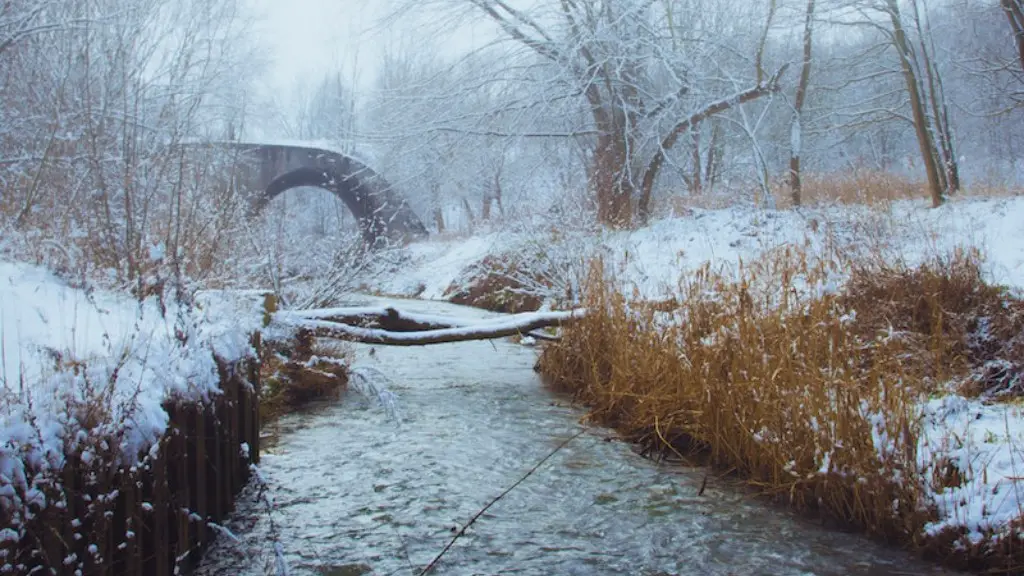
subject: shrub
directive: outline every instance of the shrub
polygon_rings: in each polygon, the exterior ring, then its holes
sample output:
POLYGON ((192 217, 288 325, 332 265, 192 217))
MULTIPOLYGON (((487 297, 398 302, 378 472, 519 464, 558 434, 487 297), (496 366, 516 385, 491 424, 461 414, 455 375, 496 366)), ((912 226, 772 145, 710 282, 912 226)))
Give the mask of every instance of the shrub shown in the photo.
POLYGON ((544 300, 540 295, 528 291, 522 275, 529 275, 533 281, 544 285, 544 279, 523 269, 523 265, 510 257, 488 256, 479 263, 472 266, 463 273, 464 281, 453 283, 444 294, 452 303, 480 308, 495 312, 514 313, 539 310, 544 300))

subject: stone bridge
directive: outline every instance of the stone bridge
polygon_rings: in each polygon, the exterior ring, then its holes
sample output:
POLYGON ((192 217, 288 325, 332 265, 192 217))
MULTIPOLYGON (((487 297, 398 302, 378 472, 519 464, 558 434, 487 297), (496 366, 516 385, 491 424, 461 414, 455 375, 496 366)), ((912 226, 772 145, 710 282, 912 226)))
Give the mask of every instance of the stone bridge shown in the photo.
POLYGON ((275 144, 232 142, 215 142, 208 145, 235 153, 235 181, 238 186, 249 193, 253 215, 258 214, 277 196, 294 187, 317 187, 330 191, 343 201, 357 221, 364 238, 372 247, 387 243, 407 243, 427 236, 426 227, 405 201, 382 176, 361 162, 342 153, 313 145, 298 144, 275 144))

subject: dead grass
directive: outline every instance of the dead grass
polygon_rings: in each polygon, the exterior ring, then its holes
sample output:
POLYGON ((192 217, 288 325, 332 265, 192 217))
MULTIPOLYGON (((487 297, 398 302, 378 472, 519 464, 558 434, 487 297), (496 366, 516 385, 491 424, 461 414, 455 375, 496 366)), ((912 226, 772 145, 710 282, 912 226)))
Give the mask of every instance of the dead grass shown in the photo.
MULTIPOLYGON (((895 201, 904 200, 929 198, 925 182, 917 180, 901 174, 874 170, 863 169, 837 173, 805 173, 802 177, 802 204, 807 205, 837 204, 853 204, 873 206, 886 206, 895 201)), ((779 182, 773 187, 779 206, 791 207, 789 186, 784 182, 779 182)))
MULTIPOLYGON (((926 182, 901 173, 863 168, 840 172, 817 173, 805 172, 802 176, 802 205, 807 206, 818 206, 839 204, 858 205, 883 208, 902 200, 925 200, 929 198, 926 182)), ((741 198, 756 199, 762 194, 756 187, 746 189, 721 191, 694 196, 679 194, 670 194, 653 200, 654 213, 678 217, 687 217, 696 209, 712 210, 732 206, 741 198)), ((974 182, 960 193, 965 197, 980 197, 991 198, 1020 196, 1024 189, 993 178, 987 178, 974 182)), ((790 188, 786 179, 779 176, 769 183, 778 208, 792 208, 790 188)))
MULTIPOLYGON (((609 287, 601 262, 595 262, 585 290, 585 306, 593 313, 566 331, 562 341, 547 347, 536 366, 553 388, 571 394, 591 408, 592 419, 615 428, 640 443, 647 454, 695 460, 735 473, 773 499, 841 525, 855 527, 888 542, 912 546, 963 565, 1024 561, 975 544, 954 552, 965 541, 955 532, 926 540, 921 529, 937 514, 923 504, 927 486, 916 459, 920 424, 915 407, 920 398, 936 392, 947 377, 969 378, 970 372, 1008 350, 990 344, 1005 334, 1021 328, 1020 302, 981 281, 979 254, 967 251, 914 268, 868 261, 812 261, 803 252, 787 248, 773 252, 729 278, 706 267, 681 282, 675 308, 635 305, 609 287), (976 338, 986 324, 999 327, 988 340, 976 338), (838 271, 850 280, 843 289, 834 289, 838 271)), ((963 481, 954 466, 938 481, 955 484, 963 481)), ((974 393, 989 393, 991 389, 980 385, 974 393)), ((1024 358, 1017 346, 1017 367, 1024 358)))
POLYGON ((1004 288, 986 284, 981 266, 981 255, 976 251, 958 251, 947 257, 937 258, 917 268, 877 261, 855 264, 841 301, 843 306, 858 311, 857 321, 850 326, 864 340, 885 330, 885 337, 904 339, 915 351, 903 364, 917 379, 937 385, 952 381, 959 382, 958 392, 969 396, 1018 397, 1023 393, 1021 375, 1024 371, 1024 301, 1014 297, 1004 288))

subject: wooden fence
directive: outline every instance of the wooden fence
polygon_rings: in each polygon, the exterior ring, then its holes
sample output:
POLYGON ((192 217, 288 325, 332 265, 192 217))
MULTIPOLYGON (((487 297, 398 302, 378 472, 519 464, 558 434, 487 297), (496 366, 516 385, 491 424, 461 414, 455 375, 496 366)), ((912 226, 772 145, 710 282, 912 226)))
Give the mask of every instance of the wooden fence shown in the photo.
POLYGON ((119 465, 117 447, 111 447, 108 453, 84 461, 79 455, 69 455, 56 482, 43 486, 47 501, 27 516, 18 519, 18 530, 3 530, 14 524, 11 512, 0 512, 0 574, 30 574, 126 576, 166 576, 189 572, 214 534, 208 522, 221 522, 233 508, 235 496, 248 480, 252 463, 257 463, 259 452, 259 362, 253 359, 232 365, 219 364, 222 394, 205 403, 166 402, 170 420, 167 432, 141 464, 130 466, 119 465))

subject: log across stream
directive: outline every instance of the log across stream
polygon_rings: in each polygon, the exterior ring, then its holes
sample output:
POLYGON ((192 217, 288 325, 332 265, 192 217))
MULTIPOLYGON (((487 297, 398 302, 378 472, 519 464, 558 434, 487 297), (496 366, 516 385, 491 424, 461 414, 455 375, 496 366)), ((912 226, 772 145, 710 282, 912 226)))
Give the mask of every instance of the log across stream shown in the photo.
MULTIPOLYGON (((351 389, 338 401, 282 418, 271 432, 276 436, 264 451, 260 471, 266 489, 250 486, 226 527, 235 538, 222 536, 206 556, 198 573, 251 575, 275 573, 275 543, 279 545, 290 575, 419 574, 472 516, 580 429, 581 412, 544 388, 532 370, 536 351, 501 339, 403 348, 358 344, 356 369, 383 373, 397 404, 386 411, 375 399, 351 389)), ((612 439, 611 431, 594 427, 573 440, 475 522, 445 556, 432 574, 640 575, 689 574, 738 575, 894 575, 947 573, 854 535, 827 530, 772 507, 727 482, 711 479, 700 495, 705 470, 656 464, 635 454, 630 445, 612 439)), ((485 314, 440 303, 402 303, 401 308, 412 312, 485 318, 485 314)))

